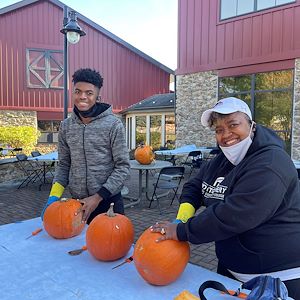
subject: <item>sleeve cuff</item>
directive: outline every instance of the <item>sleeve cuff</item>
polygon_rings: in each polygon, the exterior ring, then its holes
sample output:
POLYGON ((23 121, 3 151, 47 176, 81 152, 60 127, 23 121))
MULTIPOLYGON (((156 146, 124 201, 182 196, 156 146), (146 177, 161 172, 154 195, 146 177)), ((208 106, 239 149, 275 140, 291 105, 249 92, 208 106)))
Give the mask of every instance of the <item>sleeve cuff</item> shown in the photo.
POLYGON ((178 224, 183 223, 180 219, 176 219, 171 222, 174 224, 178 224))
POLYGON ((104 187, 101 187, 99 191, 96 193, 104 199, 104 200, 108 199, 111 195, 111 192, 104 187))
POLYGON ((176 230, 177 236, 179 241, 188 241, 187 235, 185 230, 185 226, 187 226, 183 223, 179 223, 177 226, 176 230))

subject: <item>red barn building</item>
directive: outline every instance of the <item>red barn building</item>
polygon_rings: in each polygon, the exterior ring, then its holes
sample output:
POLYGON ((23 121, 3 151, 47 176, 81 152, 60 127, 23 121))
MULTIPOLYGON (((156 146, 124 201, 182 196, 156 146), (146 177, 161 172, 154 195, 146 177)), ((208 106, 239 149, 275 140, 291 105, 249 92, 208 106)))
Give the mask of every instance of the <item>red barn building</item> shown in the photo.
POLYGON ((201 126, 200 119, 202 112, 213 105, 219 99, 228 96, 236 96, 247 102, 253 114, 255 121, 276 130, 286 142, 287 150, 291 152, 293 158, 300 159, 300 153, 300 37, 299 33, 300 23, 300 0, 271 0, 267 1, 257 0, 178 0, 179 10, 178 30, 179 42, 178 66, 176 72, 176 139, 177 145, 194 143, 200 146, 214 144, 214 140, 210 132, 201 126))
MULTIPOLYGON (((53 133, 57 131, 59 123, 63 116, 63 77, 65 73, 63 69, 63 48, 64 35, 59 32, 62 28, 64 3, 56 0, 24 0, 13 5, 0 9, 0 125, 29 125, 38 126, 41 131, 53 133)), ((109 103, 113 106, 114 112, 118 112, 137 102, 154 94, 168 93, 170 77, 173 71, 79 13, 77 13, 78 23, 87 34, 77 44, 69 46, 69 75, 68 83, 71 87, 71 76, 77 68, 89 67, 100 71, 104 79, 104 85, 101 91, 102 101, 109 103)), ((68 111, 72 111, 71 92, 69 89, 69 96, 68 111)), ((44 141, 53 141, 53 135, 44 135, 44 141)))

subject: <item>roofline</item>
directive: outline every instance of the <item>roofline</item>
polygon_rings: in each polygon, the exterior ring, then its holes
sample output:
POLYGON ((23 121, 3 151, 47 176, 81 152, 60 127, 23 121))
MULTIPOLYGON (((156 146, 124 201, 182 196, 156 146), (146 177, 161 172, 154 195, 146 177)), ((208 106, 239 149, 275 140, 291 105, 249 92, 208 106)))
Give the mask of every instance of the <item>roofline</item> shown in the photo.
POLYGON ((153 111, 166 109, 173 110, 175 111, 175 107, 173 106, 161 106, 157 107, 147 107, 131 109, 125 109, 119 112, 123 114, 124 113, 134 112, 149 111, 153 111))
MULTIPOLYGON (((175 71, 169 68, 151 57, 133 46, 117 36, 96 23, 89 19, 83 15, 76 11, 77 17, 89 25, 116 42, 122 45, 126 48, 130 50, 151 63, 155 65, 164 71, 170 74, 175 74, 175 71)), ((0 15, 4 14, 23 7, 37 2, 42 1, 40 0, 23 0, 23 1, 10 5, 0 9, 0 15)), ((43 1, 48 1, 58 6, 63 9, 64 9, 65 4, 57 0, 42 0, 43 1)), ((65 5, 70 9, 75 10, 70 7, 65 5)))

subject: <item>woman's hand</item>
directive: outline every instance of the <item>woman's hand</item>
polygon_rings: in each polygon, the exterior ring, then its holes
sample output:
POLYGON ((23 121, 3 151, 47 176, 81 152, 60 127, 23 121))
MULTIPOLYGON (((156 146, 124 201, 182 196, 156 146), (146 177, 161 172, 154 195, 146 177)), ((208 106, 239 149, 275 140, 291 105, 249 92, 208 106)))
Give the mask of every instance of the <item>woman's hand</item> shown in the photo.
POLYGON ((156 232, 162 234, 160 235, 162 236, 155 241, 160 242, 166 240, 178 240, 177 233, 177 225, 179 224, 175 224, 168 221, 162 221, 158 222, 154 225, 150 227, 152 232, 156 232))
POLYGON ((79 200, 82 205, 83 203, 82 209, 83 213, 82 218, 82 222, 85 223, 86 223, 90 215, 96 208, 103 199, 99 194, 95 194, 95 195, 79 200))

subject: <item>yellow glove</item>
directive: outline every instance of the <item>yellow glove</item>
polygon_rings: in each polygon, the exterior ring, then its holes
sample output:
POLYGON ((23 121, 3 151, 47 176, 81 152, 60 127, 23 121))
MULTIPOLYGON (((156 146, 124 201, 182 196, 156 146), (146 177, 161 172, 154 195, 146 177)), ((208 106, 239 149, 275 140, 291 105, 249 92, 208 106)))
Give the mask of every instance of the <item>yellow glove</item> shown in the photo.
POLYGON ((189 203, 181 203, 177 215, 176 220, 180 220, 181 222, 186 223, 190 217, 191 218, 195 213, 195 208, 189 203))
POLYGON ((54 196, 60 198, 62 195, 64 191, 64 187, 60 184, 61 183, 55 182, 52 186, 49 196, 50 198, 50 196, 54 196))

